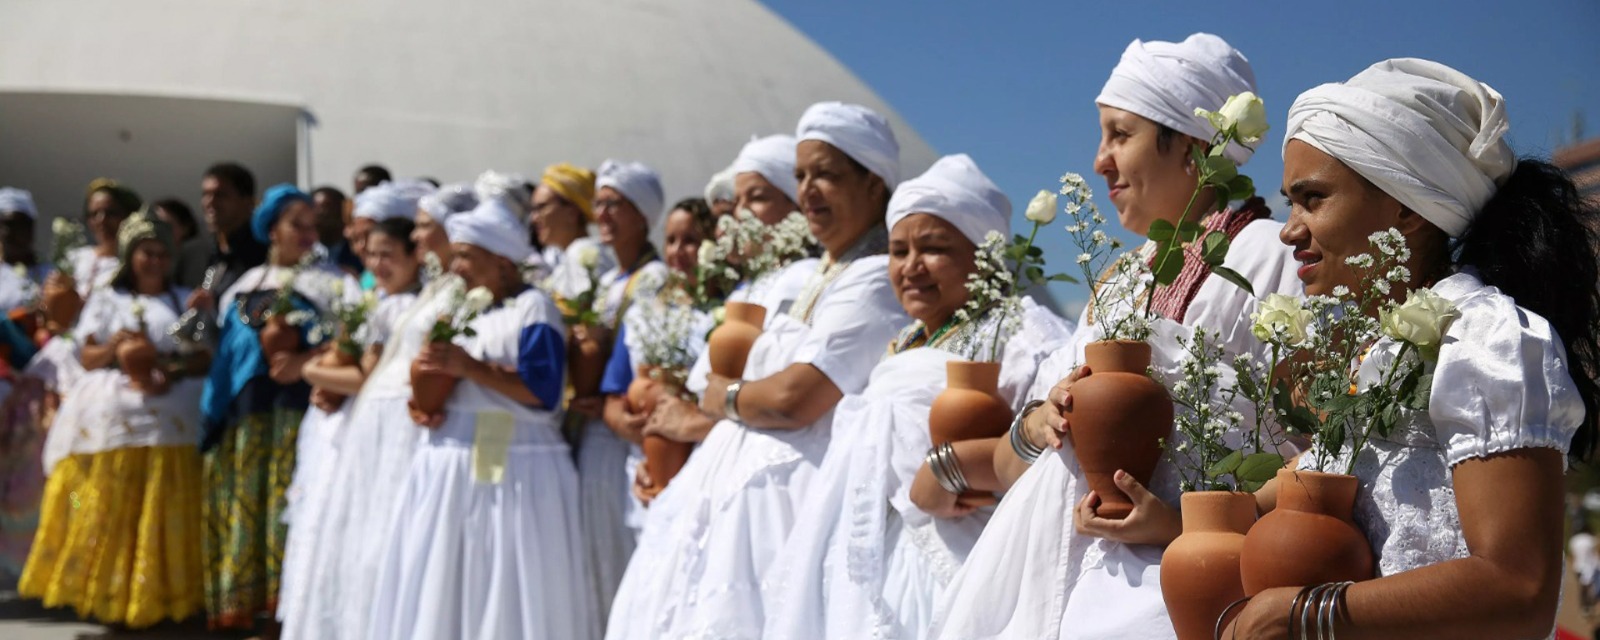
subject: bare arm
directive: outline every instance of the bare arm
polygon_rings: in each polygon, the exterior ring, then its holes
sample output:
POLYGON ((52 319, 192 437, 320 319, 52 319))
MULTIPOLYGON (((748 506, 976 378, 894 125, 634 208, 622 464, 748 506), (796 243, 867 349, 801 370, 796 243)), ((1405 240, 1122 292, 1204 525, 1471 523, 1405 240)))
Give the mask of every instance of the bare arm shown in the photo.
MULTIPOLYGON (((745 424, 753 427, 771 429, 799 429, 810 425, 829 411, 843 398, 843 393, 826 375, 810 364, 796 363, 767 378, 744 382, 738 397, 737 413, 745 424)), ((719 419, 727 416, 724 404, 727 388, 734 380, 713 373, 708 375, 708 385, 701 402, 702 410, 712 418, 719 419)))
POLYGON ((366 373, 357 364, 338 366, 323 365, 321 358, 315 358, 307 362, 302 371, 302 377, 308 384, 344 395, 354 395, 359 391, 366 378, 366 373))
POLYGON ((603 419, 607 426, 622 439, 633 444, 639 444, 643 441, 642 430, 648 416, 632 412, 625 397, 620 395, 607 395, 605 399, 605 404, 603 412, 603 419))
POLYGON ((115 362, 115 352, 119 342, 125 339, 126 332, 118 332, 112 336, 110 341, 104 345, 98 344, 93 336, 86 337, 80 350, 80 362, 85 370, 95 370, 109 367, 115 362))
POLYGON ((469 380, 509 398, 518 403, 532 407, 542 407, 542 402, 526 387, 515 369, 483 362, 472 357, 459 346, 452 343, 433 343, 424 347, 419 357, 422 361, 420 365, 423 370, 440 372, 444 374, 469 380))

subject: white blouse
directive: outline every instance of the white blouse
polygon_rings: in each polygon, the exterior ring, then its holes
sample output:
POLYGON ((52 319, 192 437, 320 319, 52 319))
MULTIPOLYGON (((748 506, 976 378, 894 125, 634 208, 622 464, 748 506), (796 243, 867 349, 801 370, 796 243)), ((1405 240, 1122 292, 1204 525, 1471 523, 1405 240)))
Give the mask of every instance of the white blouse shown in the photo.
MULTIPOLYGON (((1386 439, 1375 434, 1353 467, 1361 483, 1353 515, 1377 556, 1379 577, 1468 556, 1452 482, 1452 468, 1462 461, 1524 448, 1548 448, 1566 453, 1586 411, 1569 372, 1564 345, 1547 320, 1523 308, 1498 289, 1484 284, 1475 273, 1462 271, 1435 284, 1434 291, 1455 304, 1462 315, 1449 326, 1434 369, 1427 412, 1410 412, 1386 439)), ((1359 376, 1363 384, 1372 384, 1398 353, 1399 344, 1387 338, 1380 340, 1362 364, 1359 376)), ((1343 474, 1348 467, 1349 452, 1346 448, 1323 471, 1343 474)), ((1300 469, 1315 469, 1317 446, 1300 458, 1300 469)))
MULTIPOLYGON (((731 293, 727 298, 727 302, 753 302, 767 309, 763 322, 764 328, 771 325, 777 316, 787 314, 789 307, 799 295, 811 275, 816 272, 820 261, 814 258, 807 258, 790 264, 779 270, 768 272, 750 284, 731 293)), ((708 351, 702 351, 690 371, 686 387, 692 394, 701 395, 707 387, 707 376, 711 371, 708 351)))

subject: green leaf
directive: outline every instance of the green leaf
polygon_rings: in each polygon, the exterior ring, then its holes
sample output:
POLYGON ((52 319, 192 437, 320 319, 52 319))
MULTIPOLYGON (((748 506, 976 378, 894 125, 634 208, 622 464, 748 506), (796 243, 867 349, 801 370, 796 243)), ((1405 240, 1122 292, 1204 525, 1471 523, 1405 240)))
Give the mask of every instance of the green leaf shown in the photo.
POLYGON ((1153 275, 1155 283, 1163 286, 1172 284, 1182 272, 1183 260, 1180 252, 1176 250, 1176 245, 1159 245, 1157 249, 1156 258, 1154 262, 1153 275))
POLYGON ((1235 450, 1212 465, 1205 471, 1208 478, 1215 478, 1234 473, 1240 466, 1244 458, 1242 452, 1235 450))
POLYGON ((1238 174, 1226 182, 1226 188, 1233 200, 1246 200, 1255 196, 1256 191, 1253 181, 1248 175, 1242 174, 1238 174))
POLYGON ((1206 264, 1213 267, 1221 265, 1224 261, 1230 248, 1230 244, 1226 234, 1220 231, 1212 231, 1206 235, 1202 241, 1201 257, 1206 264))
POLYGON ((1212 272, 1227 281, 1237 286, 1249 294, 1253 296, 1255 293, 1251 284, 1243 275, 1231 269, 1220 266, 1214 266, 1212 272))
POLYGON ((1199 165, 1202 183, 1227 186, 1238 174, 1237 167, 1230 159, 1220 156, 1212 156, 1204 159, 1203 163, 1199 165))
POLYGON ((1195 241, 1204 229, 1199 223, 1192 220, 1184 220, 1177 226, 1176 231, 1177 236, 1182 243, 1190 243, 1195 241))
POLYGON ((1266 482, 1262 482, 1242 480, 1239 483, 1239 490, 1248 493, 1256 493, 1266 482))
POLYGON ((1077 278, 1065 273, 1060 273, 1050 276, 1048 279, 1049 282, 1065 282, 1075 284, 1079 284, 1080 282, 1077 278))
POLYGON ((1031 258, 1041 258, 1044 254, 1042 247, 1035 245, 1030 245, 1027 249, 1027 256, 1031 258))
POLYGON ((1030 282, 1037 282, 1044 279, 1044 274, 1042 268, 1035 266, 1028 266, 1025 271, 1025 277, 1030 282))
POLYGON ((1236 477, 1241 481, 1264 482, 1276 476, 1278 470, 1284 467, 1285 462, 1282 456, 1276 453, 1264 452, 1258 452, 1245 457, 1235 472, 1236 477))
POLYGON ((1176 229, 1171 223, 1161 219, 1157 219, 1152 221, 1146 235, 1148 239, 1159 243, 1168 242, 1174 237, 1176 229))

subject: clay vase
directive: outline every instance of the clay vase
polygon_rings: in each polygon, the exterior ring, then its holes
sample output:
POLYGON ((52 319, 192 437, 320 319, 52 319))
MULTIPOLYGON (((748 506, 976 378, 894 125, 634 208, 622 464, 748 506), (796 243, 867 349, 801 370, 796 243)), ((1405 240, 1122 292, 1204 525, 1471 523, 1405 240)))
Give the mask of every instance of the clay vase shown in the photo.
POLYGON ((117 346, 115 353, 119 367, 128 377, 134 388, 145 391, 153 386, 152 373, 156 365, 158 353, 154 345, 142 331, 137 337, 124 341, 117 346))
POLYGON ((950 442, 995 437, 1006 434, 1013 417, 1011 409, 998 395, 998 378, 1000 371, 1000 362, 948 361, 947 366, 947 386, 932 402, 929 417, 930 436, 934 445, 950 442))
MULTIPOLYGON (((641 445, 645 458, 645 469, 652 481, 654 493, 662 490, 685 464, 694 447, 693 443, 680 443, 658 435, 645 435, 641 445)), ((648 370, 642 368, 627 390, 627 399, 632 412, 646 414, 654 410, 662 395, 671 391, 669 387, 650 376, 648 370)))
POLYGON ((420 356, 411 363, 409 371, 412 390, 412 405, 416 410, 426 414, 435 414, 442 411, 457 383, 457 379, 441 372, 427 372, 420 369, 420 356))
POLYGON ((84 300, 77 292, 70 279, 63 279, 64 283, 58 283, 53 279, 44 285, 41 295, 41 300, 49 330, 53 334, 60 334, 72 328, 75 324, 78 316, 84 305, 84 300))
MULTIPOLYGON (((325 367, 347 367, 356 364, 356 357, 343 351, 336 344, 320 357, 320 364, 325 367)), ((335 403, 343 403, 348 396, 331 392, 326 392, 329 399, 335 403)))
POLYGON ((1147 343, 1130 341, 1102 341, 1086 345, 1086 363, 1093 374, 1074 382, 1072 389, 1073 406, 1066 414, 1071 426, 1071 439, 1079 462, 1090 488, 1096 492, 1101 501, 1096 513, 1106 519, 1122 519, 1132 511, 1132 502, 1113 482, 1115 472, 1121 469, 1146 486, 1163 452, 1163 442, 1171 435, 1174 410, 1168 391, 1145 373, 1151 361, 1151 348, 1147 343))
POLYGON ((1187 492, 1181 496, 1183 533, 1168 546, 1161 559, 1161 587, 1167 610, 1179 640, 1210 640, 1214 634, 1216 621, 1228 605, 1244 597, 1239 565, 1245 536, 1256 519, 1256 503, 1252 494, 1222 491, 1187 492))
POLYGON ((751 348, 761 333, 766 313, 765 307, 747 302, 727 302, 724 307, 724 322, 708 336, 709 363, 713 372, 724 377, 735 378, 741 377, 751 348))
POLYGON ((593 334, 594 330, 586 327, 577 327, 573 333, 569 350, 572 355, 568 364, 570 377, 574 391, 574 397, 582 398, 597 395, 604 373, 606 348, 593 334))
POLYGON ((1273 587, 1317 585, 1330 582, 1367 580, 1374 576, 1374 557, 1368 541, 1351 519, 1358 486, 1358 478, 1348 475, 1284 469, 1277 472, 1277 500, 1275 509, 1261 518, 1246 536, 1240 563, 1244 593, 1251 596, 1273 587))
POLYGON ((268 318, 258 335, 264 359, 269 361, 277 354, 297 351, 300 347, 300 337, 298 329, 292 326, 280 315, 275 315, 268 318))

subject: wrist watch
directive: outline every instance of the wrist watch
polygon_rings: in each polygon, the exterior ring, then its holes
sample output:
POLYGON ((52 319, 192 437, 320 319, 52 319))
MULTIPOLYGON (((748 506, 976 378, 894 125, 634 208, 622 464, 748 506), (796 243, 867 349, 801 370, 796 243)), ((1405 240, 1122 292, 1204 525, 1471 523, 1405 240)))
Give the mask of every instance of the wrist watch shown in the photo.
POLYGON ((725 400, 724 413, 727 418, 737 422, 742 422, 736 407, 738 395, 742 387, 743 380, 732 382, 728 385, 725 396, 725 400))

